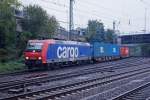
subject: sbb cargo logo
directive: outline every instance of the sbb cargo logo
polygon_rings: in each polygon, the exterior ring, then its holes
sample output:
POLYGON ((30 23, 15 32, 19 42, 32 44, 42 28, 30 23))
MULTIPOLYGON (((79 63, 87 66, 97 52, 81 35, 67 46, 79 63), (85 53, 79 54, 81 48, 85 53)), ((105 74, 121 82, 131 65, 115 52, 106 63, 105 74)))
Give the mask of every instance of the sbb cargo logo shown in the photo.
POLYGON ((79 54, 79 51, 77 47, 58 47, 57 52, 57 57, 60 58, 77 58, 79 54))

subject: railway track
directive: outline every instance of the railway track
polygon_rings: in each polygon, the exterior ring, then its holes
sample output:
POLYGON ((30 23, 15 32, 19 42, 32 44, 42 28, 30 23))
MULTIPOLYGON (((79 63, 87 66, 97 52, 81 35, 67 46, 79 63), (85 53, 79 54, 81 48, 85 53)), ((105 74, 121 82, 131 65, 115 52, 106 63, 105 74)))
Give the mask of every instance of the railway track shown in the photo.
MULTIPOLYGON (((50 71, 35 71, 31 72, 33 71, 30 72, 26 70, 18 72, 14 72, 5 74, 0 74, 0 82, 1 84, 4 83, 12 82, 16 80, 23 80, 24 77, 33 76, 31 75, 35 76, 35 74, 40 75, 41 73, 43 73, 41 74, 46 73, 52 76, 53 75, 55 75, 59 73, 70 72, 75 70, 79 70, 87 68, 85 69, 90 68, 91 68, 91 67, 90 63, 89 65, 76 66, 63 68, 61 69, 50 71)), ((112 64, 112 65, 116 62, 116 63, 121 62, 119 63, 127 61, 128 59, 135 60, 136 60, 136 59, 137 58, 129 58, 127 59, 119 60, 114 62, 115 61, 104 63, 100 63, 101 68, 102 67, 107 66, 112 64)), ((95 65, 94 63, 93 67, 95 65)), ((141 59, 137 59, 138 60, 139 60, 141 59)))
MULTIPOLYGON (((141 64, 141 62, 137 62, 136 64, 129 62, 127 63, 122 63, 116 64, 112 66, 113 65, 110 65, 106 67, 107 66, 100 68, 102 67, 98 67, 90 68, 89 70, 89 68, 82 70, 69 73, 65 73, 51 76, 46 76, 34 78, 23 80, 12 81, 8 82, 0 83, 0 91, 8 90, 12 88, 24 88, 30 85, 34 85, 42 83, 54 81, 58 80, 62 80, 63 79, 75 77, 88 74, 96 73, 101 72, 99 73, 104 72, 109 72, 114 71, 114 70, 128 67, 137 66, 141 64), (127 65, 129 66, 126 66, 127 65)), ((145 63, 147 63, 146 61, 145 63)))
POLYGON ((20 75, 28 73, 28 70, 26 69, 24 70, 14 72, 4 73, 0 73, 0 77, 11 76, 20 75))
MULTIPOLYGON (((132 59, 128 60, 126 59, 122 61, 117 64, 113 63, 115 64, 109 62, 109 64, 104 64, 104 65, 100 67, 98 66, 94 67, 89 70, 89 68, 83 70, 79 70, 81 71, 77 73, 77 72, 76 70, 73 74, 72 71, 69 75, 68 73, 64 74, 59 74, 57 78, 57 74, 55 77, 55 75, 47 77, 41 77, 33 79, 27 80, 22 81, 22 80, 17 81, 16 83, 14 82, 13 81, 9 83, 0 84, 0 90, 1 92, 5 90, 17 88, 25 88, 30 85, 34 85, 39 84, 45 82, 49 82, 53 81, 60 80, 68 78, 75 77, 82 75, 96 73, 107 72, 111 71, 110 72, 117 69, 126 68, 128 66, 128 67, 137 66, 143 63, 148 63, 149 60, 145 60, 145 61, 141 59, 132 59), (128 63, 124 63, 127 61, 128 61, 128 63), (127 66, 125 66, 126 64, 127 66), (13 82, 13 84, 11 83, 13 82)), ((95 65, 97 65, 96 63, 95 65)))
POLYGON ((24 93, 24 94, 15 95, 11 97, 10 97, 4 99, 11 100, 19 100, 17 99, 22 100, 45 100, 50 99, 48 100, 64 97, 71 94, 77 93, 83 91, 89 90, 89 89, 104 85, 105 84, 106 84, 116 81, 127 78, 137 75, 145 73, 150 72, 150 67, 149 67, 142 69, 138 69, 130 71, 125 71, 127 72, 120 73, 113 75, 105 77, 98 77, 84 81, 79 82, 75 82, 71 84, 62 85, 62 86, 51 87, 41 90, 33 92, 24 93))
MULTIPOLYGON (((30 72, 26 69, 21 71, 17 71, 18 72, 2 73, 0 74, 0 79, 1 77, 7 77, 7 76, 18 76, 18 75, 31 74, 31 73, 47 72, 47 71, 36 71, 36 70, 34 70, 30 72)), ((124 61, 130 60, 129 61, 131 60, 132 61, 133 60, 134 61, 134 60, 136 61, 136 60, 139 60, 140 61, 142 58, 127 58, 122 60, 122 61, 121 60, 117 60, 117 61, 121 61, 122 62, 123 61, 124 62, 124 61), (131 59, 129 60, 129 59, 131 59)), ((112 64, 115 63, 116 61, 107 62, 106 64, 105 62, 100 63, 102 64, 102 67, 104 65, 112 64)), ((88 64, 88 65, 82 65, 83 68, 84 66, 90 66, 91 64, 88 64)), ((67 67, 67 69, 72 69, 72 67, 67 67)), ((63 68, 63 70, 65 70, 65 68, 63 68)), ((58 69, 58 70, 62 70, 62 69, 58 69)), ((80 68, 81 66, 79 66, 80 68)), ((73 67, 74 67, 74 66, 73 67)))
MULTIPOLYGON (((25 69, 25 70, 13 72, 5 73, 0 73, 0 77, 11 76, 13 76, 20 75, 33 73, 33 71, 38 71, 36 70, 31 70, 31 72, 28 71, 30 70, 25 69)), ((106 61, 105 60, 105 62, 106 62, 106 61)), ((103 61, 103 63, 104 63, 104 62, 103 61)), ((24 65, 24 67, 25 67, 25 66, 24 65)))
MULTIPOLYGON (((61 69, 63 70, 51 71, 46 71, 42 72, 44 71, 40 72, 32 72, 32 74, 30 73, 22 73, 26 75, 17 75, 15 74, 14 76, 13 74, 10 78, 6 78, 6 79, 2 77, 0 77, 0 82, 1 80, 0 84, 7 83, 11 82, 10 83, 17 81, 17 78, 19 81, 20 81, 21 79, 22 81, 25 76, 26 77, 38 74, 41 75, 39 74, 43 73, 41 74, 46 73, 50 74, 48 75, 52 77, 54 76, 57 76, 59 72, 60 73, 63 73, 61 72, 65 73, 65 71, 68 75, 69 74, 76 71, 80 71, 81 69, 81 71, 89 69, 95 69, 100 67, 103 68, 107 66, 111 66, 112 64, 112 66, 116 64, 117 63, 118 64, 122 64, 128 62, 128 63, 133 62, 139 62, 144 63, 144 62, 140 60, 142 59, 133 58, 134 59, 128 58, 130 59, 125 59, 121 61, 117 62, 111 62, 99 64, 93 64, 92 66, 90 65, 86 67, 84 66, 80 68, 81 67, 79 67, 75 69, 69 68, 69 70, 61 69), (18 79, 18 77, 21 77, 19 76, 23 77, 18 79), (4 80, 8 80, 9 81, 4 81, 4 80), (15 75, 17 76, 15 78, 15 75), (12 80, 13 77, 14 80, 12 80), (69 71, 70 70, 72 71, 69 71)), ((11 76, 9 74, 8 76, 5 77, 7 77, 11 76)))
POLYGON ((127 93, 124 93, 112 99, 113 100, 150 100, 150 82, 146 83, 138 87, 126 92, 127 93))

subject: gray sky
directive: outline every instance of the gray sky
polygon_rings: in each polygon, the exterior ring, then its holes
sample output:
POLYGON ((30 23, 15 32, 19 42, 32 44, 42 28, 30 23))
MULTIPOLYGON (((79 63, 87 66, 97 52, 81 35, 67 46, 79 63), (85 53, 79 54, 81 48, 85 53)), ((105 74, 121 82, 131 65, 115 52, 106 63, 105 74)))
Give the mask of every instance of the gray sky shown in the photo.
MULTIPOLYGON (((86 27, 89 19, 94 19, 101 20, 104 24, 106 29, 107 28, 112 28, 112 24, 114 20, 116 21, 117 25, 116 24, 117 27, 116 28, 123 32, 133 32, 137 31, 139 32, 144 29, 145 7, 146 9, 147 7, 147 30, 150 30, 150 16, 149 18, 150 11, 149 6, 150 8, 150 0, 143 0, 143 2, 140 1, 142 0, 75 0, 74 7, 74 27, 86 27)), ((20 0, 24 5, 33 4, 37 4, 44 8, 48 13, 50 15, 54 15, 60 23, 60 25, 68 29, 68 23, 66 23, 69 19, 68 13, 69 11, 69 0, 20 0)))

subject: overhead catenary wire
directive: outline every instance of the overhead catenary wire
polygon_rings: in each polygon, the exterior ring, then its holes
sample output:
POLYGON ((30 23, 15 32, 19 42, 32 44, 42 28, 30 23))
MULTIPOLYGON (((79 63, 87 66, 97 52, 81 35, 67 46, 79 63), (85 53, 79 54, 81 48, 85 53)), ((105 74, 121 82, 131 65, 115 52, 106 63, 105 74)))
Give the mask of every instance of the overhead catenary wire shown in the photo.
MULTIPOLYGON (((99 17, 99 15, 93 13, 92 15, 96 16, 98 19, 105 19, 105 22, 107 19, 107 22, 112 23, 113 19, 109 18, 105 16, 103 17, 99 17)), ((51 7, 49 6, 43 6, 48 9, 58 11, 56 12, 65 13, 69 11, 67 9, 63 10, 59 10, 51 7)), ((82 15, 83 18, 83 14, 85 18, 87 15, 85 17, 85 14, 89 14, 91 13, 81 10, 79 11, 80 15, 82 15)), ((62 6, 65 8, 66 8, 66 6, 62 6)), ((56 3, 53 4, 58 5, 56 3)), ((78 25, 80 24, 76 24, 74 25, 78 25)), ((79 25, 82 26, 84 25, 79 25)))
MULTIPOLYGON (((105 16, 106 14, 107 13, 97 12, 99 13, 97 14, 96 12, 97 11, 90 11, 90 12, 88 11, 87 11, 83 10, 85 11, 75 8, 75 12, 78 12, 78 10, 81 15, 81 13, 90 14, 91 14, 91 12, 92 12, 92 13, 92 17, 93 15, 97 17, 97 18, 100 16, 98 15, 99 14, 102 14, 100 15, 104 17, 100 18, 99 19, 111 20, 111 24, 113 20, 119 20, 117 21, 121 20, 116 17, 107 17, 110 16, 114 16, 112 15, 105 16)), ((46 1, 48 3, 49 2, 55 5, 60 6, 65 8, 68 7, 67 5, 58 3, 54 1, 43 0, 46 1)), ((83 15, 84 14, 82 14, 82 15, 83 15)))
MULTIPOLYGON (((117 10, 114 10, 106 7, 103 7, 102 5, 99 4, 98 6, 98 5, 92 2, 89 2, 89 1, 83 2, 83 1, 80 2, 81 5, 82 5, 82 7, 97 7, 103 9, 101 11, 105 10, 105 12, 108 12, 104 14, 111 15, 113 14, 116 13, 115 16, 116 18, 122 17, 122 14, 121 13, 117 13, 118 11, 117 10), (110 13, 108 14, 108 13, 110 13), (116 14, 118 14, 116 15, 116 14)), ((93 11, 97 11, 97 9, 93 9, 93 11)), ((90 10, 88 9, 88 10, 90 10)), ((104 13, 104 12, 103 12, 104 13)))
MULTIPOLYGON (((45 0, 41 2, 51 3, 55 5, 60 6, 64 8, 68 8, 69 6, 55 2, 56 1, 51 1, 53 2, 46 0, 45 0)), ((76 13, 76 11, 78 11, 82 13, 90 14, 90 13, 94 11, 95 13, 97 12, 93 10, 93 11, 88 11, 90 10, 87 11, 76 8, 74 9, 76 13)), ((106 18, 110 19, 114 19, 112 20, 116 19, 117 19, 117 18, 105 16, 103 15, 106 15, 106 13, 98 12, 97 13, 99 13, 104 16, 105 18, 106 20, 106 18)), ((96 16, 98 15, 94 14, 92 15, 96 15, 96 16)), ((111 14, 110 16, 112 16, 111 14)))
MULTIPOLYGON (((138 21, 140 20, 136 20, 139 18, 133 19, 133 18, 131 19, 129 15, 131 14, 125 14, 128 16, 126 16, 121 13, 119 13, 119 10, 111 9, 109 7, 105 7, 101 4, 98 4, 94 2, 86 1, 87 2, 82 1, 78 1, 76 0, 76 3, 74 7, 76 8, 74 8, 75 16, 75 22, 74 20, 76 26, 80 25, 81 26, 86 25, 84 24, 76 24, 79 23, 81 21, 85 23, 85 21, 83 21, 80 19, 78 18, 81 18, 81 15, 84 20, 90 19, 94 18, 92 19, 97 19, 103 21, 106 26, 111 25, 114 20, 119 22, 123 25, 120 27, 124 26, 137 27, 135 26, 141 27, 139 23, 138 25, 133 23, 133 21, 138 21), (97 11, 99 10, 95 8, 95 7, 103 9, 102 11, 97 11), (80 9, 83 8, 89 8, 89 7, 92 9, 80 9), (78 3, 80 3, 81 7, 78 6, 78 3), (128 24, 129 20, 131 24, 128 24)), ((40 1, 42 3, 41 6, 46 9, 50 11, 48 12, 56 15, 59 13, 63 13, 62 15, 62 19, 60 19, 60 16, 58 17, 60 21, 61 20, 63 19, 66 22, 68 22, 68 16, 67 16, 69 11, 68 10, 69 4, 66 2, 69 0, 67 0, 64 2, 63 2, 60 0, 37 0, 40 1), (45 4, 43 7, 43 3, 45 4), (54 13, 56 12, 57 14, 54 13)), ((145 1, 147 0, 143 0, 145 1)), ((126 13, 125 11, 124 13, 126 13)), ((61 21, 60 23, 62 23, 61 21)))

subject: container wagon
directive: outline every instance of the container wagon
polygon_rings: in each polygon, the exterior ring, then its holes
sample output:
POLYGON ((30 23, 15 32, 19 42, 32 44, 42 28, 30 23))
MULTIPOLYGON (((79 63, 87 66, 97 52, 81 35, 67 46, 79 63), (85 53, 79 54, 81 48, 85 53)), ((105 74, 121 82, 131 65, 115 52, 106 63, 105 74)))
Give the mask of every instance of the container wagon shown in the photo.
POLYGON ((94 43, 93 44, 93 57, 94 61, 99 61, 97 62, 101 61, 112 60, 120 58, 120 47, 118 45, 105 43, 100 43, 96 42, 94 43))
POLYGON ((129 48, 130 47, 124 46, 120 46, 120 54, 121 58, 124 58, 129 57, 129 51, 130 53, 129 48))

